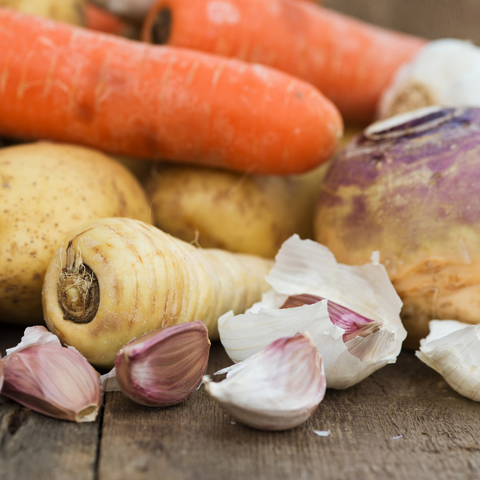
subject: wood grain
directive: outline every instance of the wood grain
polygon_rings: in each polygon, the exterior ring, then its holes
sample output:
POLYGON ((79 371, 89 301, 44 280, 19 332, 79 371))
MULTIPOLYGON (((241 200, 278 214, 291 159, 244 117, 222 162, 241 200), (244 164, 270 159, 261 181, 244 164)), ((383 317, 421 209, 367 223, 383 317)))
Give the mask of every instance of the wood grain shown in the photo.
MULTIPOLYGON (((253 478, 258 479, 296 479, 329 478, 356 479, 431 479, 478 478, 480 471, 480 445, 476 435, 480 428, 479 405, 454 393, 437 373, 422 364, 412 353, 403 353, 397 364, 386 367, 356 386, 344 391, 328 391, 325 400, 311 420, 294 430, 278 433, 260 432, 237 423, 211 400, 202 388, 182 404, 165 409, 150 409, 139 407, 118 392, 107 397, 101 445, 99 479, 147 479, 161 473, 161 478, 176 480, 253 478), (318 437, 313 430, 331 430, 330 437, 318 437)), ((210 367, 213 371, 230 363, 220 345, 214 345, 210 367)))
MULTIPOLYGON (((94 480, 95 478, 100 419, 93 423, 79 424, 53 419, 24 408, 12 401, 0 405, 0 480, 24 480, 28 479, 49 480, 94 480)), ((22 336, 24 329, 0 324, 0 349, 3 356, 6 348, 16 345, 22 336)))
POLYGON ((480 30, 478 26, 480 17, 480 2, 476 0, 401 0, 397 1, 387 0, 322 0, 321 2, 325 7, 330 8, 377 25, 430 39, 452 37, 471 41, 480 46, 480 30))

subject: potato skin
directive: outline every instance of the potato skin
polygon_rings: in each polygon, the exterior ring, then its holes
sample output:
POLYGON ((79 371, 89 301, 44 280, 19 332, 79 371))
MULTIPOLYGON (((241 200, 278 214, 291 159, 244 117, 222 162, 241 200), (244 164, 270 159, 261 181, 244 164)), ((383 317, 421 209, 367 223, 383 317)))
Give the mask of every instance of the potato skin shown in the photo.
POLYGON ((23 12, 29 14, 48 18, 76 25, 84 25, 85 21, 83 10, 84 5, 87 3, 87 0, 0 0, 0 7, 9 7, 23 12))
POLYGON ((252 254, 269 258, 273 258, 284 241, 295 233, 304 238, 313 238, 313 212, 318 185, 326 169, 324 166, 307 174, 294 176, 285 176, 249 175, 215 169, 181 165, 162 164, 154 166, 144 183, 147 192, 152 202, 152 213, 156 226, 176 237, 188 242, 196 241, 203 248, 219 248, 234 252, 252 254))
POLYGON ((149 222, 149 204, 142 187, 130 172, 108 156, 91 149, 70 145, 39 142, 0 149, 0 321, 29 325, 38 324, 43 320, 41 293, 43 280, 49 261, 67 233, 81 224, 99 218, 116 216, 133 218, 149 222))

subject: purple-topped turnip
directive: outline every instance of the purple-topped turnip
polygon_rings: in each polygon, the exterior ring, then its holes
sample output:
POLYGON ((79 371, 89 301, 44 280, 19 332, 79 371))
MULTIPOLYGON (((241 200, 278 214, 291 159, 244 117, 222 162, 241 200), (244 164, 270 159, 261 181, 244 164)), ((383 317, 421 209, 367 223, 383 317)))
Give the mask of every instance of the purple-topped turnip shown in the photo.
POLYGON ((428 320, 433 319, 454 319, 469 323, 480 323, 480 108, 447 108, 432 107, 400 115, 372 125, 336 156, 320 189, 315 220, 315 237, 332 251, 339 262, 361 265, 368 262, 373 251, 380 251, 380 262, 385 265, 391 280, 403 302, 402 319, 409 334, 405 345, 412 348, 418 345, 419 339, 428 335, 428 320))

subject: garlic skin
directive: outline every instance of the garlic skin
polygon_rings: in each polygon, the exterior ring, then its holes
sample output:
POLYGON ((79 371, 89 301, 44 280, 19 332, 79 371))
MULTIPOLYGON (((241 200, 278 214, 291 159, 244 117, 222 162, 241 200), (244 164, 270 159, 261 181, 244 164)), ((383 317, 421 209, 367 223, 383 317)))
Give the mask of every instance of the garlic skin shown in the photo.
POLYGON ((240 364, 228 374, 226 379, 220 382, 213 382, 208 376, 204 377, 205 389, 222 407, 228 413, 238 420, 254 428, 265 430, 286 430, 296 427, 311 417, 324 397, 326 388, 325 376, 321 357, 309 334, 306 333, 276 340, 253 357, 240 364))
POLYGON ((96 419, 102 400, 99 375, 81 354, 72 349, 50 344, 41 344, 24 347, 9 354, 2 360, 4 371, 4 383, 1 394, 16 401, 26 407, 45 415, 60 419, 78 422, 90 422, 96 419))
POLYGON ((255 304, 244 314, 235 316, 230 312, 219 318, 219 329, 220 337, 228 355, 235 362, 240 362, 257 353, 275 339, 308 331, 323 358, 328 388, 343 389, 352 386, 388 363, 395 363, 406 334, 399 315, 402 304, 392 285, 384 268, 379 262, 378 255, 373 255, 371 263, 361 266, 350 266, 337 263, 332 253, 325 246, 310 240, 302 240, 295 234, 283 244, 276 258, 276 263, 265 280, 274 288, 262 296, 262 301, 255 304), (370 335, 343 338, 347 331, 334 323, 329 313, 328 300, 376 323, 370 335), (281 309, 288 297, 306 294, 313 295, 327 299, 316 303, 293 308, 281 309))
POLYGON ((116 379, 120 388, 130 399, 145 406, 158 407, 170 406, 182 401, 198 388, 206 371, 208 364, 210 345, 207 328, 203 322, 195 321, 156 330, 131 341, 119 350, 116 357, 115 364, 116 379))
POLYGON ((434 320, 429 322, 430 334, 420 342, 421 346, 416 355, 419 359, 442 375, 446 382, 458 393, 474 401, 480 401, 480 325, 471 325, 451 320, 434 320))
POLYGON ((384 92, 379 102, 378 111, 378 118, 385 118, 432 105, 440 105, 446 107, 463 106, 467 107, 480 106, 480 49, 469 42, 453 39, 443 39, 430 42, 420 50, 418 54, 408 63, 399 69, 391 84, 384 92))

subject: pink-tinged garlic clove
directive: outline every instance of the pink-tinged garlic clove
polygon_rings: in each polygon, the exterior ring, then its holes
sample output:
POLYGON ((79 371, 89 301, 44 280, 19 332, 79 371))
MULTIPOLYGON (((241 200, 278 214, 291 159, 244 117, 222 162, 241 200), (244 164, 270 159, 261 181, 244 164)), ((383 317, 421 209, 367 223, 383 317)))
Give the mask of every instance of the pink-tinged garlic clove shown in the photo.
POLYGON ((181 402, 197 389, 207 368, 210 348, 210 343, 206 326, 201 321, 194 321, 157 330, 133 340, 127 344, 118 352, 115 362, 115 368, 117 381, 122 391, 134 401, 143 405, 155 407, 169 406, 181 402))
POLYGON ((1 393, 7 397, 16 401, 26 407, 43 414, 60 419, 78 422, 90 422, 96 419, 101 403, 102 398, 99 375, 81 354, 72 349, 54 345, 43 344, 30 346, 9 354, 3 359, 4 377, 4 383, 1 393))
POLYGON ((265 430, 285 430, 293 428, 308 420, 313 414, 324 397, 326 388, 326 381, 321 357, 309 334, 304 333, 274 341, 256 355, 237 365, 222 382, 212 382, 209 377, 203 377, 206 391, 231 415, 238 420, 254 428, 265 430))
MULTIPOLYGON (((378 331, 381 327, 383 323, 366 318, 350 309, 329 300, 327 306, 329 316, 332 323, 344 330, 343 341, 346 342, 357 337, 366 337, 378 331)), ((325 300, 322 297, 308 294, 290 295, 280 308, 282 309, 300 307, 298 306, 309 305, 325 300)))

